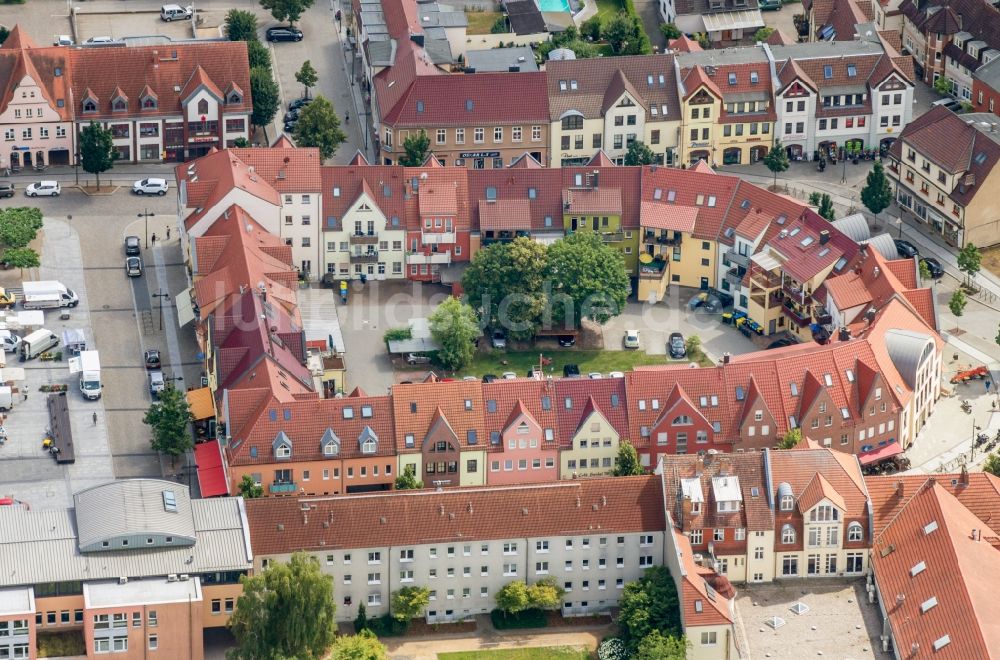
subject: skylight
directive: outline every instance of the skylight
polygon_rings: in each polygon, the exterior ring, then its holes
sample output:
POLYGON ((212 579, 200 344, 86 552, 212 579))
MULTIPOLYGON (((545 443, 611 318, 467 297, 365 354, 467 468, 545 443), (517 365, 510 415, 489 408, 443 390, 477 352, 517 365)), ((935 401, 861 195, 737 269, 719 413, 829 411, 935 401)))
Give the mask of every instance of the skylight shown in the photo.
POLYGON ((854 371, 850 369, 846 369, 845 372, 848 381, 853 383, 855 379, 854 371))
POLYGON ((654 188, 653 198, 654 200, 658 200, 662 199, 662 189, 658 188, 656 188, 655 190, 654 188))
POLYGON ((795 237, 801 230, 801 227, 795 227, 789 232, 789 236, 795 237))
POLYGON ((746 209, 749 208, 750 204, 750 200, 748 199, 744 199, 741 203, 740 205, 742 209, 746 209))
POLYGON ((819 251, 818 255, 819 257, 823 257, 830 253, 830 249, 826 247, 825 247, 819 251))
POLYGON ((910 569, 911 577, 914 577, 919 574, 926 570, 926 564, 924 561, 920 561, 910 569))
POLYGON ((980 152, 975 155, 974 160, 976 164, 982 164, 986 161, 987 157, 985 152, 980 152))
POLYGON ((842 418, 846 420, 850 418, 850 414, 848 409, 846 407, 842 407, 841 410, 842 418))
POLYGON ((740 401, 744 400, 745 396, 745 389, 741 386, 737 386, 735 391, 737 400, 740 401))
POLYGON ((847 67, 847 73, 848 77, 856 77, 857 73, 857 69, 855 65, 850 63, 847 67))
POLYGON ((731 85, 736 85, 737 81, 737 77, 735 73, 729 73, 728 76, 728 84, 731 85))
POLYGON ((832 378, 831 374, 827 373, 825 374, 824 375, 824 381, 827 387, 831 387, 833 384, 832 378))
POLYGON ((833 67, 830 65, 825 65, 824 68, 824 78, 827 79, 831 79, 833 76, 833 67))
POLYGON ((800 245, 803 247, 807 247, 813 243, 814 242, 814 238, 810 236, 807 236, 800 241, 800 245))
POLYGON ((164 511, 176 513, 177 511, 177 505, 174 491, 168 490, 164 490, 162 493, 164 511))
POLYGON ((667 197, 667 201, 670 202, 674 202, 676 198, 676 191, 674 190, 668 190, 667 197))
POLYGON ((938 529, 938 524, 936 520, 933 520, 923 527, 924 535, 928 535, 938 529))
POLYGON ((925 613, 934 607, 938 604, 937 598, 933 596, 921 603, 921 612, 925 613))
POLYGON ((933 646, 936 651, 941 649, 950 644, 950 636, 946 634, 934 641, 933 646))
POLYGON ((758 72, 754 71, 750 71, 750 80, 751 84, 757 84, 759 80, 758 72))
POLYGON ((797 383, 793 382, 790 383, 790 387, 791 395, 794 396, 798 396, 798 390, 797 383))

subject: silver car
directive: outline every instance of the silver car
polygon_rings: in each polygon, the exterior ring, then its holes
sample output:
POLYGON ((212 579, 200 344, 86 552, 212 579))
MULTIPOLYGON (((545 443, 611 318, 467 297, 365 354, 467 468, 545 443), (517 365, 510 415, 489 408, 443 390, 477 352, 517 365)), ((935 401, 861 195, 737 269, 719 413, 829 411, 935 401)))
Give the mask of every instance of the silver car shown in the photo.
POLYGON ((149 372, 149 387, 150 393, 154 398, 158 398, 158 396, 165 388, 165 380, 162 371, 155 370, 149 372))
POLYGON ((28 185, 25 189, 25 193, 28 197, 47 196, 58 196, 61 192, 60 184, 56 181, 40 181, 28 185))

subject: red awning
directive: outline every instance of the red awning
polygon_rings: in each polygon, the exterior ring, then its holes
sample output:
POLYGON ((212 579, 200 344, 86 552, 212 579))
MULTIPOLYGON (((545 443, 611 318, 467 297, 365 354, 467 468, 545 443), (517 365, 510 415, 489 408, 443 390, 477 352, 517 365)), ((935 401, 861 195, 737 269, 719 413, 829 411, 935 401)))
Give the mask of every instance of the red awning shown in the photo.
POLYGON ((228 487, 222 462, 221 451, 217 440, 195 445, 195 457, 198 470, 198 479, 202 497, 224 496, 229 494, 228 487))
POLYGON ((886 445, 870 451, 861 453, 858 456, 861 465, 869 465, 900 454, 904 451, 903 447, 896 441, 886 445))

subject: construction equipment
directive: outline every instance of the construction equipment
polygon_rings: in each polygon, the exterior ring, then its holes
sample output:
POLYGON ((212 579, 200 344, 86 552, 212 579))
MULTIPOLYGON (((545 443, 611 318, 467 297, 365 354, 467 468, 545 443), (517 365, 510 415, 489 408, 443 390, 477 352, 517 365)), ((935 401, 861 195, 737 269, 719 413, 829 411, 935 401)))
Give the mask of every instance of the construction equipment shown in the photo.
POLYGON ((982 379, 988 376, 989 372, 988 367, 981 365, 974 368, 958 372, 955 376, 952 377, 950 382, 953 383, 965 382, 972 379, 982 379))

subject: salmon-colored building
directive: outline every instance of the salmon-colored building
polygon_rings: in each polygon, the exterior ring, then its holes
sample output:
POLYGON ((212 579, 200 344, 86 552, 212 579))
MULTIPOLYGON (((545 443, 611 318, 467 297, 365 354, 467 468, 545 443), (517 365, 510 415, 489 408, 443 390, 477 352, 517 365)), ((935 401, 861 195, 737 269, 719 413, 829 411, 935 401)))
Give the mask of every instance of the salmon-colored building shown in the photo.
POLYGON ((559 477, 559 457, 558 420, 554 405, 555 389, 553 380, 516 379, 495 381, 482 386, 486 409, 484 417, 485 428, 490 437, 487 458, 490 467, 486 477, 487 484, 517 484, 556 481, 559 477))

